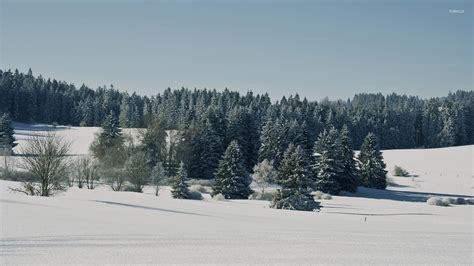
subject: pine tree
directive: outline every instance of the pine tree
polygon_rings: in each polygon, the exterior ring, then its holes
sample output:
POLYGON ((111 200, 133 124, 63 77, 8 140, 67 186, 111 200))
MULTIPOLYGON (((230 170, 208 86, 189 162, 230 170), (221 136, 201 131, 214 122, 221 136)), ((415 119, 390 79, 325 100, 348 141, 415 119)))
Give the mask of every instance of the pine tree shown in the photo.
POLYGON ((222 194, 227 199, 248 199, 249 195, 253 193, 249 186, 251 182, 250 176, 246 170, 244 160, 239 145, 236 141, 232 141, 229 145, 220 161, 215 177, 216 182, 213 188, 213 195, 222 194))
POLYGON ((16 142, 15 144, 14 130, 12 126, 12 122, 8 113, 6 113, 0 116, 0 152, 9 154, 11 153, 13 148, 18 144, 16 142))
POLYGON ((339 180, 341 188, 341 190, 351 192, 356 192, 358 184, 358 178, 357 173, 356 162, 354 158, 354 152, 351 147, 351 140, 349 136, 349 132, 347 127, 345 124, 342 129, 340 134, 341 148, 342 148, 341 152, 342 162, 342 173, 339 180))
POLYGON ((340 178, 343 172, 342 150, 338 132, 336 129, 332 128, 329 130, 325 130, 320 134, 319 138, 314 147, 315 161, 313 168, 316 176, 316 189, 331 194, 338 194, 341 190, 340 178))
POLYGON ((310 167, 304 151, 300 146, 296 147, 291 143, 284 154, 284 156, 278 171, 278 177, 277 182, 281 187, 277 195, 272 202, 271 208, 307 211, 313 211, 319 208, 319 202, 315 202, 311 192, 313 185, 313 177, 311 173, 310 167))
POLYGON ((172 185, 172 189, 171 193, 173 198, 180 199, 188 199, 189 197, 189 193, 188 184, 186 183, 187 175, 184 163, 182 162, 181 162, 176 176, 175 177, 172 185))
POLYGON ((369 133, 364 140, 358 158, 359 171, 362 182, 364 186, 371 188, 381 189, 385 189, 387 185, 387 181, 386 176, 387 172, 385 169, 386 165, 383 161, 383 157, 381 152, 380 152, 376 137, 373 133, 369 133))

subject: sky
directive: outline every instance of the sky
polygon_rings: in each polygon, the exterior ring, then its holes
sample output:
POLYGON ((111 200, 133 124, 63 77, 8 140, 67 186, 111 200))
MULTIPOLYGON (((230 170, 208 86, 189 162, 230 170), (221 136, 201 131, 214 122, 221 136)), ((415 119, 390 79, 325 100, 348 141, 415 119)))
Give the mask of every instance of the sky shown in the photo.
POLYGON ((446 95, 449 91, 473 89, 473 30, 472 1, 402 0, 396 1, 278 1, 209 1, 162 1, 84 0, 46 1, 0 0, 0 69, 18 69, 25 73, 30 67, 34 74, 66 81, 79 86, 84 83, 92 88, 113 84, 116 89, 152 96, 168 88, 229 89, 243 92, 268 93, 274 99, 296 93, 311 100, 318 100, 327 97, 331 99, 345 99, 362 92, 398 93, 428 97, 446 95))

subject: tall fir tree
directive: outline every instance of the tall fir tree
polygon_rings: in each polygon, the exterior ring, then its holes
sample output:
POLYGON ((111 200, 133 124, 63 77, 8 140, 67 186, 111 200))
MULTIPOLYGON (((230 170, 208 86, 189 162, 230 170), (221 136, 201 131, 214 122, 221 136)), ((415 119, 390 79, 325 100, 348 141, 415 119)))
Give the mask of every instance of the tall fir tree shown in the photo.
POLYGON ((177 174, 175 177, 173 181, 171 193, 173 198, 178 199, 188 199, 189 197, 189 190, 187 182, 186 184, 187 176, 186 169, 184 164, 182 161, 179 166, 177 174))
POLYGON ((334 128, 323 131, 319 136, 314 148, 315 162, 313 166, 313 169, 316 176, 316 189, 331 194, 338 194, 342 188, 340 181, 343 171, 343 166, 342 149, 338 131, 334 128))
POLYGON ((236 141, 232 141, 229 145, 219 163, 219 165, 215 175, 215 184, 213 187, 213 195, 222 194, 227 199, 247 199, 253 192, 250 188, 251 179, 246 169, 244 159, 239 145, 236 141))
POLYGON ((356 192, 358 184, 359 184, 356 164, 356 160, 354 158, 354 152, 351 147, 351 140, 349 135, 349 131, 347 125, 344 125, 340 133, 341 148, 342 166, 342 173, 339 180, 340 182, 341 190, 351 192, 356 192))
POLYGON ((8 113, 4 113, 4 114, 0 116, 0 152, 10 154, 13 150, 13 148, 17 145, 16 140, 14 136, 14 129, 12 125, 12 122, 8 113))
POLYGON ((291 142, 285 152, 279 168, 277 182, 281 187, 271 204, 271 208, 308 211, 313 211, 319 208, 319 203, 315 201, 311 193, 314 182, 306 152, 299 146, 295 147, 291 142))
POLYGON ((377 137, 373 133, 369 133, 364 140, 358 158, 358 163, 360 176, 362 181, 363 185, 369 188, 385 189, 387 185, 387 180, 386 176, 387 172, 385 169, 386 166, 383 160, 383 157, 378 145, 377 137))

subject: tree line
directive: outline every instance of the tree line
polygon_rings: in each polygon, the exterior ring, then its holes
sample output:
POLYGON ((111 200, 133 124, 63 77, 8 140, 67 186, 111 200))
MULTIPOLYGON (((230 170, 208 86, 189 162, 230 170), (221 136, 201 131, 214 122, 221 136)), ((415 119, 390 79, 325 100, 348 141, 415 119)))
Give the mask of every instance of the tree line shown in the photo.
MULTIPOLYGON (((35 77, 30 69, 26 74, 17 71, 0 71, 0 113, 9 113, 12 120, 22 122, 56 123, 65 125, 84 126, 100 126, 111 113, 122 127, 147 127, 157 116, 163 120, 167 129, 178 130, 193 128, 195 132, 204 132, 202 141, 207 142, 209 137, 217 142, 208 143, 208 148, 221 154, 235 136, 249 155, 245 162, 249 166, 256 162, 258 153, 275 155, 280 161, 288 145, 288 139, 298 138, 299 145, 306 147, 315 141, 319 133, 329 126, 333 126, 339 130, 347 124, 353 144, 352 148, 359 149, 366 135, 372 131, 378 138, 382 149, 455 146, 474 143, 474 91, 457 91, 446 96, 426 99, 406 95, 358 94, 351 99, 332 101, 326 99, 319 101, 310 101, 297 95, 285 97, 273 103, 268 95, 255 95, 251 92, 244 94, 227 90, 220 92, 212 90, 167 89, 163 92, 150 97, 119 91, 112 86, 92 89, 84 85, 77 88, 72 84, 54 79, 46 79, 41 76, 35 77), (274 136, 280 136, 277 143, 270 143, 261 151, 257 150, 261 146, 259 142, 270 138, 277 142, 274 136)), ((211 160, 210 164, 216 164, 215 160, 211 160)))

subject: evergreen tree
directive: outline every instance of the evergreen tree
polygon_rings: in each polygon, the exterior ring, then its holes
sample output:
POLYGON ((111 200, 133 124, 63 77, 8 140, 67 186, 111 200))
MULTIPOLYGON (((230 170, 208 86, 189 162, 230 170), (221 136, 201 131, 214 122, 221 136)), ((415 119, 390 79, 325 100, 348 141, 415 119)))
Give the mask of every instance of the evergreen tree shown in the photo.
POLYGON ((385 189, 387 185, 387 181, 386 176, 387 172, 385 169, 386 165, 383 161, 383 157, 381 152, 380 152, 376 136, 372 133, 369 133, 364 140, 358 158, 358 163, 360 176, 362 180, 363 185, 370 188, 385 189))
POLYGON ((351 147, 351 141, 348 129, 345 124, 342 129, 340 134, 341 148, 342 148, 341 152, 342 162, 342 173, 340 177, 340 182, 341 190, 351 192, 356 192, 358 184, 358 178, 357 173, 356 162, 354 158, 354 152, 351 147))
POLYGON ((271 208, 307 211, 313 211, 319 208, 319 202, 314 201, 311 191, 314 184, 313 178, 307 158, 305 153, 300 146, 296 147, 291 143, 286 151, 278 171, 278 176, 277 183, 282 186, 277 195, 272 202, 271 208))
POLYGON ((219 165, 215 175, 215 184, 213 187, 213 195, 222 194, 227 199, 248 199, 249 195, 253 193, 249 186, 251 182, 250 176, 246 170, 243 157, 239 145, 236 141, 232 141, 229 145, 219 163, 219 165))
POLYGON ((12 126, 12 122, 8 114, 9 113, 4 113, 4 114, 0 116, 0 151, 2 154, 5 153, 9 154, 11 153, 13 148, 18 144, 16 142, 15 144, 14 130, 12 126))
POLYGON ((341 142, 340 141, 338 131, 332 127, 330 130, 324 130, 320 135, 318 140, 315 144, 314 150, 315 158, 315 162, 313 167, 316 177, 316 189, 331 194, 338 194, 341 190, 341 177, 343 173, 343 163, 341 142))
POLYGON ((186 183, 187 175, 184 163, 182 162, 181 162, 176 176, 175 177, 172 185, 172 189, 171 193, 173 198, 178 199, 188 199, 189 197, 189 193, 188 184, 186 183))

